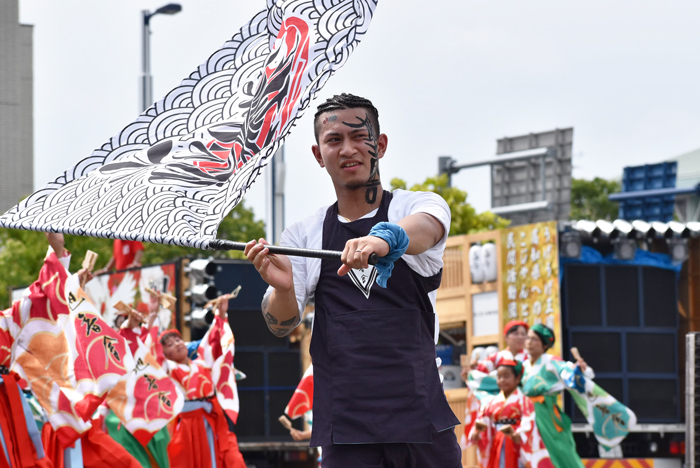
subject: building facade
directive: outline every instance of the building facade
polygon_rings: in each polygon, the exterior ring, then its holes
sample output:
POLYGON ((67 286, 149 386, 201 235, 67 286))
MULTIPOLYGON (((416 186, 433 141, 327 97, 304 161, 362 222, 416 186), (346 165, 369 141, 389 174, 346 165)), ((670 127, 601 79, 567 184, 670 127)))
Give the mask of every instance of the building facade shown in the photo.
POLYGON ((0 0, 0 210, 3 212, 15 205, 19 200, 31 194, 33 187, 33 26, 19 24, 19 0, 0 0))

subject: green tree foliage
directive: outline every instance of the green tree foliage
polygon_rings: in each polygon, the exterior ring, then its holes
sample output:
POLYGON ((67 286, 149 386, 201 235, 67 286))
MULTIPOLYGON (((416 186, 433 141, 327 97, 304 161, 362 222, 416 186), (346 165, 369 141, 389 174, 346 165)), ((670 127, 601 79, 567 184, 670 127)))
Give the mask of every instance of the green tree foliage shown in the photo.
POLYGON ((576 179, 572 179, 571 202, 571 219, 580 220, 596 220, 600 219, 613 220, 618 218, 619 207, 617 203, 608 200, 608 195, 621 191, 621 185, 619 181, 596 178, 592 180, 576 179))
POLYGON ((0 307, 4 309, 10 305, 9 295, 11 287, 25 286, 36 280, 47 250, 48 243, 44 234, 39 232, 4 229, 0 229, 0 307))
MULTIPOLYGON (((430 191, 438 194, 446 200, 451 212, 451 222, 450 235, 468 234, 506 228, 511 222, 490 212, 477 213, 473 206, 467 202, 467 192, 454 187, 447 187, 447 175, 437 177, 428 177, 423 183, 412 186, 410 191, 430 191)), ((401 179, 395 178, 390 181, 392 189, 406 189, 407 183, 401 179)))
MULTIPOLYGON (((20 230, 0 229, 0 307, 5 308, 10 306, 9 289, 27 286, 36 280, 48 247, 48 243, 44 233, 20 230)), ((221 223, 217 234, 218 238, 242 242, 264 237, 265 233, 264 221, 255 220, 253 211, 240 203, 221 223)), ((197 257, 234 258, 244 258, 242 252, 232 251, 207 251, 191 248, 158 244, 145 244, 143 265, 166 262, 184 256, 197 257)), ((87 250, 91 250, 99 254, 96 269, 103 267, 112 255, 112 240, 78 236, 65 236, 65 245, 72 255, 71 271, 77 271, 87 250)))

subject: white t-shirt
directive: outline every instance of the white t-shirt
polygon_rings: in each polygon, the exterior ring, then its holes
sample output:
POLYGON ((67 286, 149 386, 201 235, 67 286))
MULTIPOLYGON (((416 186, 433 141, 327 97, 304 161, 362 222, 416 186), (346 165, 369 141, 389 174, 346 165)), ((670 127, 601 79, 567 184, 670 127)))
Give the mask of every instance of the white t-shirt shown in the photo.
MULTIPOLYGON (((449 234, 451 219, 449 207, 443 198, 433 192, 417 192, 401 190, 395 190, 388 211, 388 222, 397 223, 407 216, 418 213, 428 213, 441 222, 444 228, 444 236, 438 243, 420 255, 403 255, 402 258, 412 270, 424 277, 435 275, 443 266, 443 256, 446 240, 449 234)), ((287 228, 282 235, 279 245, 284 246, 313 249, 322 249, 323 225, 329 206, 324 206, 313 215, 287 228)), ((295 293, 301 317, 309 298, 314 294, 321 270, 321 259, 289 256, 293 269, 295 293)), ((433 291, 428 294, 434 310, 437 291, 433 291)), ((377 209, 362 217, 367 218, 375 216, 377 209)), ((439 324, 436 316, 435 339, 439 331, 439 324)), ((271 294, 273 288, 269 287, 265 295, 271 294)), ((344 217, 338 216, 340 222, 347 222, 344 217)))

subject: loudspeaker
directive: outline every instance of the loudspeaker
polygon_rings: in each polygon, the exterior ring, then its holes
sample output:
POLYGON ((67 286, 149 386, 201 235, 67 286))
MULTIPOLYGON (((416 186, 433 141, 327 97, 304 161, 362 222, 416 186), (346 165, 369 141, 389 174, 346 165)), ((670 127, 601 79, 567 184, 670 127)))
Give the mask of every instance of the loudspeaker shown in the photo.
POLYGON ((567 300, 566 304, 562 304, 566 309, 569 325, 574 326, 598 326, 602 325, 601 307, 601 297, 600 268, 597 266, 583 265, 567 265, 565 272, 566 289, 565 290, 567 300))
MULTIPOLYGON (((595 371, 597 384, 635 412, 640 423, 680 423, 677 343, 678 323, 676 275, 672 270, 637 265, 577 264, 566 264, 564 268, 564 286, 562 294, 562 309, 564 329, 564 350, 576 345, 586 361, 595 371)), ((566 410, 574 422, 585 423, 585 419, 567 395, 566 410)), ((571 359, 566 351, 565 357, 571 359)))

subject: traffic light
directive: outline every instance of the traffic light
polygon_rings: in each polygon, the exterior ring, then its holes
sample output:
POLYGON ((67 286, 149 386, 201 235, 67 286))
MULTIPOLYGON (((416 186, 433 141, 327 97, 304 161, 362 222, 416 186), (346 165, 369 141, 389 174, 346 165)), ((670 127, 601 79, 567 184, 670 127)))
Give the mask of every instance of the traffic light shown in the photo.
POLYGON ((202 329, 207 330, 214 320, 214 311, 212 307, 207 307, 205 308, 197 308, 193 309, 191 313, 185 318, 191 329, 202 329))
POLYGON ((189 286, 186 291, 185 296, 189 298, 191 307, 191 312, 184 316, 184 322, 189 325, 191 339, 197 339, 204 335, 209 326, 213 322, 214 316, 213 311, 211 307, 205 307, 205 303, 217 298, 217 289, 214 283, 214 276, 217 271, 217 265, 212 259, 198 259, 190 262, 184 269, 189 279, 189 286))
POLYGON ((187 272, 190 281, 188 294, 193 306, 204 304, 208 301, 217 298, 217 291, 214 282, 214 276, 217 270, 216 264, 211 259, 198 259, 190 262, 188 267, 184 270, 187 272))

